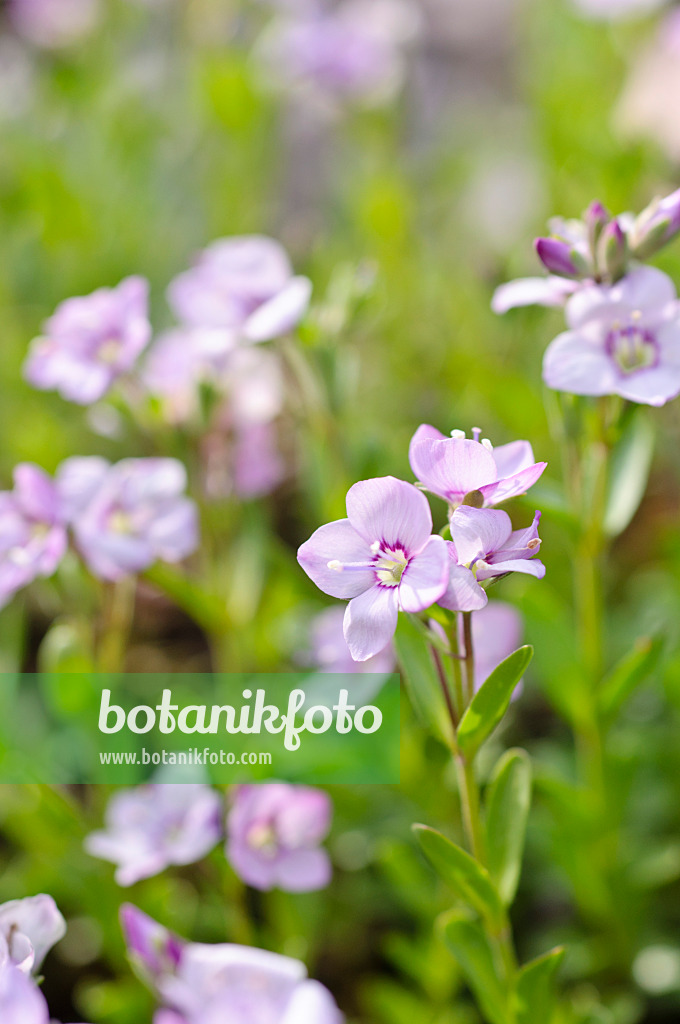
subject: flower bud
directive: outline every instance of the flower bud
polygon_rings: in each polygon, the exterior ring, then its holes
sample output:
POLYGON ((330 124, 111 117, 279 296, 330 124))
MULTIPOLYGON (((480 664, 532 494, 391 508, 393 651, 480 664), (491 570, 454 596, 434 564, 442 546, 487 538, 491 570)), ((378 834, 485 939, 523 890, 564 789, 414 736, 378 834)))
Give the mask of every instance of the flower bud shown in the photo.
POLYGON ((671 241, 680 230, 680 188, 663 199, 656 199, 637 217, 631 232, 631 252, 637 259, 646 259, 653 255, 671 241))
POLYGON ((599 239, 603 230, 611 221, 611 215, 603 205, 598 201, 593 201, 585 212, 584 218, 591 250, 594 254, 596 252, 599 239))
POLYGON ((598 268, 613 282, 619 280, 624 274, 627 268, 629 252, 627 237, 616 219, 609 223, 603 231, 598 246, 598 268))
POLYGON ((554 237, 536 239, 534 245, 539 258, 547 270, 552 274, 569 278, 580 278, 587 275, 589 270, 586 260, 570 243, 554 237))

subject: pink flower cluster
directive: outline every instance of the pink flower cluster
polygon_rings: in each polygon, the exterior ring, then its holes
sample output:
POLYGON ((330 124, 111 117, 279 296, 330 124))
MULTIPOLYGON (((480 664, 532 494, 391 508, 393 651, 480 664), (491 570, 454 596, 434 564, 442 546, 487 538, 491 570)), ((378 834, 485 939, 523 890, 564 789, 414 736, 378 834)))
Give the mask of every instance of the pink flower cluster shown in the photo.
POLYGON ((331 861, 321 845, 330 828, 332 807, 328 796, 322 790, 279 783, 233 786, 225 827, 223 823, 222 802, 217 792, 208 785, 153 784, 119 792, 108 803, 105 829, 87 836, 86 848, 90 854, 117 864, 116 881, 123 887, 157 874, 170 865, 186 865, 205 857, 226 834, 226 855, 234 871, 247 884, 262 891, 276 887, 292 892, 310 891, 325 887, 331 879, 331 861))
POLYGON ((546 569, 536 557, 541 543, 538 535, 539 511, 529 527, 515 531, 506 512, 488 507, 525 492, 542 474, 546 463, 535 463, 529 442, 518 442, 495 449, 475 430, 473 440, 456 431, 448 439, 428 425, 421 426, 411 442, 410 461, 420 487, 448 501, 450 541, 434 533, 430 505, 420 488, 391 476, 358 482, 347 493, 347 517, 321 527, 298 549, 298 561, 315 584, 328 595, 349 601, 344 616, 344 634, 352 659, 363 663, 385 650, 396 630, 398 611, 418 614, 436 604, 453 611, 474 611, 486 606, 488 599, 483 583, 511 572, 527 573, 541 579, 546 569))
POLYGON ((185 495, 186 473, 182 464, 173 459, 127 459, 113 465, 97 457, 76 457, 62 463, 53 479, 37 466, 27 463, 15 467, 13 491, 0 492, 0 606, 5 604, 19 590, 37 578, 53 575, 66 551, 70 533, 74 546, 92 573, 102 579, 113 581, 145 570, 158 560, 177 562, 191 554, 198 545, 197 507, 185 495))
POLYGON ((556 390, 591 396, 618 395, 632 402, 660 406, 680 394, 680 304, 673 281, 661 271, 641 264, 667 244, 680 232, 680 190, 653 202, 636 218, 629 214, 613 218, 600 203, 592 203, 582 221, 568 222, 557 219, 551 223, 552 236, 536 240, 536 252, 550 276, 517 280, 499 287, 491 305, 498 314, 520 305, 564 306, 568 329, 552 341, 544 356, 543 377, 546 384, 556 390))

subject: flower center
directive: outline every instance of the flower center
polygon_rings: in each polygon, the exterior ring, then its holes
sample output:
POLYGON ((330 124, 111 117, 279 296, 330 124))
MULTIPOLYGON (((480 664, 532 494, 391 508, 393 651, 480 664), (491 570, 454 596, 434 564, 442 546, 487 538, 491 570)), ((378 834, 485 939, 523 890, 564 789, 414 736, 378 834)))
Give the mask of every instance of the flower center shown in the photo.
POLYGON ((272 823, 268 822, 261 822, 253 825, 249 830, 247 836, 247 841, 250 848, 259 852, 267 856, 274 856, 278 850, 277 833, 272 823))
POLYGON ((374 564, 374 568, 378 581, 385 586, 398 586, 401 581, 403 573, 408 563, 408 557, 401 549, 394 550, 380 551, 379 555, 374 564))
POLYGON ((121 534, 132 533, 132 521, 129 515, 125 513, 122 509, 116 509, 111 514, 108 521, 108 526, 113 532, 121 534))
POLYGON ((656 339, 652 333, 635 324, 624 326, 616 325, 607 337, 607 349, 623 374, 629 374, 655 365, 658 358, 656 339))
POLYGON ((118 358, 122 347, 119 339, 113 338, 109 338, 102 343, 99 347, 97 354, 99 361, 109 365, 114 364, 118 358))

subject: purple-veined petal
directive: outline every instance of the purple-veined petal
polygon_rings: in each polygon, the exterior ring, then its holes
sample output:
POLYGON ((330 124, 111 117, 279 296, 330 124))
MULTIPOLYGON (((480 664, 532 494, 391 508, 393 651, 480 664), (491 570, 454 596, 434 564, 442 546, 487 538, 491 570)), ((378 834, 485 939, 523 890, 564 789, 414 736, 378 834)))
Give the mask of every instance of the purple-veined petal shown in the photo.
POLYGON ((396 629, 398 613, 398 587, 375 586, 351 600, 346 609, 344 623, 344 634, 352 656, 357 661, 364 661, 381 651, 391 639, 396 629))
POLYGON ((512 532, 510 517, 502 510, 480 509, 467 506, 459 506, 454 512, 451 518, 451 532, 460 565, 468 565, 478 558, 484 558, 502 547, 512 532))
POLYGON ((299 563, 307 574, 320 589, 331 596, 342 599, 355 598, 375 584, 375 574, 371 568, 329 568, 329 563, 339 563, 343 565, 367 565, 371 563, 373 556, 369 546, 353 527, 348 519, 343 519, 325 525, 317 529, 310 539, 301 545, 297 555, 299 563))
POLYGON ((550 307, 563 305, 569 295, 573 294, 578 286, 577 282, 569 281, 558 277, 551 276, 547 277, 535 277, 513 280, 498 287, 494 293, 491 306, 494 313, 503 314, 511 309, 535 304, 550 307))
POLYGON ((486 447, 476 441, 468 439, 449 438, 441 440, 424 440, 411 445, 410 454, 411 466, 420 483, 430 491, 448 501, 458 501, 470 492, 496 480, 497 470, 493 456, 486 447))
POLYGON ((252 342, 260 342, 280 337, 296 326, 306 312, 310 300, 312 289, 311 281, 307 277, 299 276, 291 279, 280 292, 259 307, 246 321, 243 328, 243 337, 252 342))
POLYGON ((416 553, 425 545, 432 532, 432 517, 427 499, 413 484, 388 476, 358 482, 351 487, 347 495, 347 511, 350 523, 356 531, 370 546, 377 541, 384 547, 399 547, 408 555, 416 553))
POLYGON ((440 536, 434 535, 417 555, 413 556, 403 573, 399 588, 399 604, 402 610, 414 613, 425 609, 437 602, 446 588, 449 575, 449 557, 445 541, 440 536))
POLYGON ((546 350, 543 363, 543 378, 546 384, 553 389, 577 394, 598 396, 615 393, 617 374, 615 365, 605 351, 603 343, 599 344, 590 337, 581 332, 567 331, 556 337, 546 350))

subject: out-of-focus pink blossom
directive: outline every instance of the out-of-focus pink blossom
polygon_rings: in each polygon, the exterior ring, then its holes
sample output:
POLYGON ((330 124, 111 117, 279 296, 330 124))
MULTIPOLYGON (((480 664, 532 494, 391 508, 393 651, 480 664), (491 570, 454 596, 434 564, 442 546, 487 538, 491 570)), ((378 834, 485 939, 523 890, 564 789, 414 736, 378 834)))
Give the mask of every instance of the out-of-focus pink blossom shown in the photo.
POLYGON ((131 369, 151 337, 151 327, 148 318, 148 283, 140 277, 129 277, 115 288, 101 288, 87 296, 68 299, 62 303, 45 325, 45 334, 33 341, 23 370, 28 382, 40 390, 57 390, 64 398, 83 405, 94 403, 106 393, 117 378, 131 369))
POLYGON ((263 236, 253 235, 221 239, 215 242, 200 254, 194 266, 174 279, 168 289, 169 302, 179 321, 190 327, 223 329, 232 332, 235 339, 256 342, 267 341, 284 335, 294 328, 307 310, 311 293, 311 283, 308 278, 294 275, 288 256, 282 246, 274 240, 263 236))
POLYGON ((327 885, 331 876, 331 866, 328 854, 319 846, 330 829, 332 806, 329 798, 322 790, 279 783, 236 786, 227 822, 227 858, 238 875, 251 886, 265 891, 277 887, 293 892, 316 890, 327 885))
POLYGON ((218 842, 222 834, 220 796, 210 786, 182 784, 156 784, 118 792, 110 799, 106 814, 106 830, 91 833, 86 840, 86 849, 92 855, 111 861, 117 865, 116 880, 120 885, 129 886, 142 879, 158 874, 168 866, 190 864, 204 857, 218 842))
POLYGON ((8 0, 7 13, 16 31, 31 44, 46 49, 60 49, 79 42, 89 35, 96 27, 101 15, 101 0, 8 0))
POLYGON ((10 901, 0 905, 0 965, 8 961, 25 974, 37 973, 47 953, 66 933, 66 924, 52 897, 44 894, 10 901))
POLYGON ((64 501, 78 548, 93 573, 107 580, 114 580, 145 570, 158 560, 174 563, 182 560, 195 550, 199 542, 197 509, 193 501, 184 495, 187 481, 185 467, 175 459, 152 458, 126 459, 112 466, 102 459, 95 457, 75 457, 62 462, 57 474, 57 485, 64 501))
POLYGON ((395 669, 395 655, 393 644, 389 643, 385 648, 374 656, 363 662, 357 662, 352 657, 343 633, 344 608, 337 606, 326 609, 315 617, 310 628, 311 653, 307 656, 311 664, 324 672, 344 674, 349 673, 392 673, 395 669))
POLYGON ((49 576, 55 571, 66 549, 67 539, 63 509, 54 483, 44 471, 29 462, 16 467, 14 473, 14 489, 10 492, 0 492, 0 608, 19 590, 36 578, 49 576))

